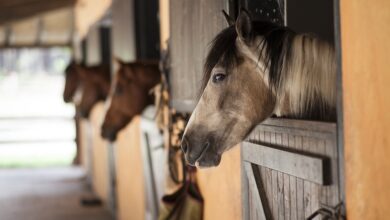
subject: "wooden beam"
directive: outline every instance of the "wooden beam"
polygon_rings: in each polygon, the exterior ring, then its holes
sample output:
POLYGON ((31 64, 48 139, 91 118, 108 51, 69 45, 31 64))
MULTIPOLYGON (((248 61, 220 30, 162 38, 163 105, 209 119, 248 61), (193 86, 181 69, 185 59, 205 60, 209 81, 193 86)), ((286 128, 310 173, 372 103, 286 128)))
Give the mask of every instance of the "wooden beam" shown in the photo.
POLYGON ((347 219, 389 219, 390 213, 390 162, 389 158, 390 152, 390 88, 389 84, 390 78, 389 52, 390 48, 389 38, 390 34, 390 0, 367 1, 340 0, 342 63, 343 116, 345 161, 346 199, 347 219))
POLYGON ((70 7, 75 5, 78 0, 52 0, 48 1, 44 0, 14 0, 10 1, 4 0, 0 0, 0 25, 7 23, 32 17, 45 12, 61 8, 70 7))
POLYGON ((330 182, 327 177, 331 175, 326 175, 329 170, 329 166, 327 162, 327 158, 319 156, 313 155, 307 155, 302 153, 296 152, 292 152, 268 146, 244 142, 242 147, 244 148, 243 153, 243 159, 248 162, 252 163, 272 169, 281 172, 319 184, 326 185, 330 182))

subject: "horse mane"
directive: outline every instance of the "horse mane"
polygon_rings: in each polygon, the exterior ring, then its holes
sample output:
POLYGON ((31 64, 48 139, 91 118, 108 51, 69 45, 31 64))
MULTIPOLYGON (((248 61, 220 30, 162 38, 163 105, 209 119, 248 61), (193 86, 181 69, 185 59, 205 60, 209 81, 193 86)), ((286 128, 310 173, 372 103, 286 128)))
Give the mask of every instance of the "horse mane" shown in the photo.
MULTIPOLYGON (((265 74, 267 74, 268 85, 275 94, 279 100, 284 99, 287 91, 291 93, 288 98, 289 100, 289 107, 294 117, 301 118, 319 119, 328 118, 329 113, 334 111, 335 107, 335 93, 332 89, 332 80, 335 79, 335 70, 334 49, 328 43, 308 34, 297 34, 289 28, 280 26, 266 21, 252 21, 252 31, 253 29, 252 38, 261 37, 261 40, 257 46, 259 56, 258 61, 264 62, 265 74)), ((208 55, 205 60, 203 77, 200 93, 203 92, 211 75, 212 69, 219 63, 229 70, 239 63, 238 49, 236 45, 237 33, 234 24, 221 31, 213 40, 210 47, 208 55)), ((332 121, 336 114, 331 114, 330 117, 332 121)))
POLYGON ((67 66, 66 67, 64 71, 65 73, 65 75, 70 75, 68 74, 73 73, 75 72, 70 70, 75 68, 74 67, 77 65, 77 64, 75 60, 71 60, 67 66))
POLYGON ((103 77, 103 78, 109 82, 110 80, 111 82, 111 73, 110 66, 108 65, 102 64, 98 64, 100 65, 97 65, 85 67, 87 71, 88 71, 93 74, 97 74, 103 77))

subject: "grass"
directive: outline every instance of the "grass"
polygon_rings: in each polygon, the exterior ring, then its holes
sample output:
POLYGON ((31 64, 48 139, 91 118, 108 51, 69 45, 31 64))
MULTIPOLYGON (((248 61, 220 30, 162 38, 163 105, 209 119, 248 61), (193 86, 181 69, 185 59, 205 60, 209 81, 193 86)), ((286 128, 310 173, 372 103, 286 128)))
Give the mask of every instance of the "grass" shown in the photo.
POLYGON ((34 168, 43 167, 60 166, 64 166, 71 165, 73 161, 75 154, 75 147, 73 143, 52 143, 48 144, 28 144, 20 145, 14 144, 6 146, 0 146, 0 168, 34 168))

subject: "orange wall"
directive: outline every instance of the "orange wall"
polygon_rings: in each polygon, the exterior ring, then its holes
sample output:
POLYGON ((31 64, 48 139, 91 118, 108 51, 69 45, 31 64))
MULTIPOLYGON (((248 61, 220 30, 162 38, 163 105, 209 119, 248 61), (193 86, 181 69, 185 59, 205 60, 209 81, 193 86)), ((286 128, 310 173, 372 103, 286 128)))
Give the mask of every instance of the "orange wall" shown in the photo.
POLYGON ((389 219, 390 213, 390 102, 390 0, 369 1, 355 0, 341 0, 342 63, 343 77, 343 96, 345 152, 347 214, 349 219, 389 219))
POLYGON ((143 220, 145 215, 144 177, 141 152, 140 133, 140 122, 139 117, 136 117, 128 126, 119 133, 118 138, 115 144, 116 156, 117 189, 118 213, 119 220, 143 220))
POLYGON ((227 220, 236 220, 241 219, 242 215, 241 212, 242 208, 241 203, 241 180, 240 157, 240 147, 237 146, 224 154, 220 165, 216 168, 200 169, 198 171, 198 180, 199 186, 205 201, 204 212, 204 220, 210 220, 220 219, 227 220))
POLYGON ((92 138, 92 162, 93 166, 92 171, 92 175, 93 187, 94 191, 105 204, 108 200, 109 190, 108 160, 108 145, 106 141, 100 137, 100 133, 101 134, 100 130, 102 119, 104 115, 104 103, 102 102, 95 105, 92 110, 90 117, 91 126, 92 126, 91 132, 92 138))
POLYGON ((79 149, 81 153, 80 163, 83 168, 84 168, 86 172, 89 172, 90 170, 90 158, 88 150, 89 149, 88 147, 90 143, 90 139, 89 135, 90 125, 89 121, 85 119, 80 119, 80 128, 79 133, 80 137, 80 149, 79 149))

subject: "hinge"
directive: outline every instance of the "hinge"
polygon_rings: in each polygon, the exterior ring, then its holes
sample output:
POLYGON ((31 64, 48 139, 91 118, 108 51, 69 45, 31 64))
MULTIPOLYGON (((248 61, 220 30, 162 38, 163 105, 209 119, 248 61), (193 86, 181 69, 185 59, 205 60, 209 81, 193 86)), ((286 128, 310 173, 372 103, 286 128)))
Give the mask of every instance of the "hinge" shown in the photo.
POLYGON ((307 220, 309 220, 313 219, 318 216, 322 216, 322 219, 327 220, 345 220, 346 218, 344 211, 345 210, 343 201, 337 205, 333 207, 325 205, 321 205, 322 207, 320 208, 308 217, 307 220))

